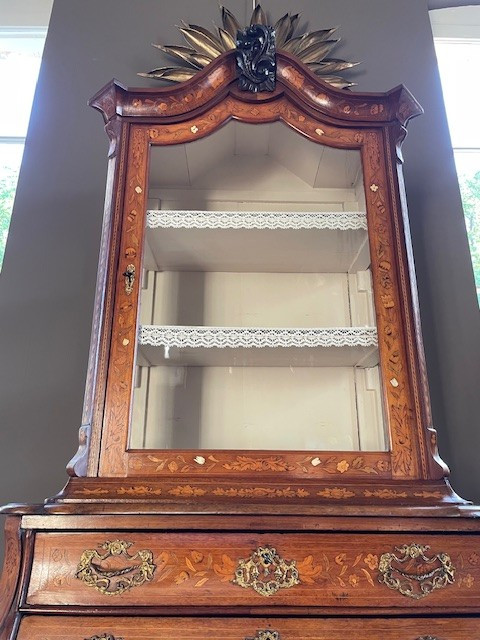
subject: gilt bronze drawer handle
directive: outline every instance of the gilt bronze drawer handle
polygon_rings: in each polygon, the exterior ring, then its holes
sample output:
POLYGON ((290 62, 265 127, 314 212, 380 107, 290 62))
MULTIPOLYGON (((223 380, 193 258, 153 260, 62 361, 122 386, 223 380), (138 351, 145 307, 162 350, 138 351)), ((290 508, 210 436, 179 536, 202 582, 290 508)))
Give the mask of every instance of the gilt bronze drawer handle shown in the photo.
POLYGON ((120 637, 116 637, 111 634, 107 633, 103 633, 105 634, 92 636, 89 638, 85 638, 85 640, 124 640, 124 639, 120 637))
POLYGON ((448 554, 443 552, 433 555, 425 555, 430 546, 411 543, 412 544, 394 548, 398 553, 385 553, 381 555, 379 563, 379 574, 378 581, 399 592, 403 595, 415 599, 420 599, 428 595, 436 589, 442 588, 455 581, 455 569, 448 554))
POLYGON ((101 553, 96 549, 88 549, 83 552, 75 575, 76 577, 105 595, 119 595, 132 588, 152 580, 156 566, 153 562, 153 553, 148 550, 140 550, 134 555, 129 554, 128 550, 133 543, 120 540, 103 542, 99 549, 105 549, 105 553, 101 553))
POLYGON ((294 560, 288 561, 281 558, 273 547, 258 547, 248 559, 240 559, 232 582, 244 588, 252 588, 258 593, 263 596, 270 596, 275 594, 279 589, 292 587, 300 583, 298 570, 294 560))

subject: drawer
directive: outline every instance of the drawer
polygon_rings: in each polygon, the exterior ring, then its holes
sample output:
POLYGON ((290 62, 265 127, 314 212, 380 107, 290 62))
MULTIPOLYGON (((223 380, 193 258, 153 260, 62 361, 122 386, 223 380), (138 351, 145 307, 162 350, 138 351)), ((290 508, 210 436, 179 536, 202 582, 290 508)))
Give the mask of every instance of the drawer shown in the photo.
POLYGON ((225 607, 314 607, 320 610, 364 609, 375 610, 404 608, 420 612, 437 608, 443 612, 480 612, 480 552, 478 536, 411 533, 378 534, 302 533, 192 533, 152 532, 40 533, 36 535, 33 564, 27 598, 27 605, 144 606, 168 608, 225 607))
POLYGON ((343 640, 347 637, 353 637, 357 640, 450 640, 477 640, 480 636, 478 619, 467 618, 445 619, 417 618, 351 619, 291 618, 287 619, 257 618, 211 618, 93 617, 82 617, 28 616, 22 620, 17 640, 175 640, 179 638, 186 640, 343 640))

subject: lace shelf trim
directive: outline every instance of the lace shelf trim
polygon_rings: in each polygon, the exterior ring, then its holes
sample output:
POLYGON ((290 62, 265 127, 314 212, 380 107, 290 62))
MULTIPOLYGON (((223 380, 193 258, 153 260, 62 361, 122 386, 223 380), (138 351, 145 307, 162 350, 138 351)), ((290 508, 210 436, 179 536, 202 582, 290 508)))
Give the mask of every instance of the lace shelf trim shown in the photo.
POLYGON ((378 347, 377 330, 373 327, 307 328, 268 328, 246 327, 213 327, 141 325, 139 332, 139 344, 162 347, 195 348, 237 348, 320 347, 378 347))
POLYGON ((362 212, 263 212, 211 211, 149 210, 147 214, 147 228, 204 229, 284 229, 297 230, 301 229, 356 230, 367 230, 366 214, 362 212))

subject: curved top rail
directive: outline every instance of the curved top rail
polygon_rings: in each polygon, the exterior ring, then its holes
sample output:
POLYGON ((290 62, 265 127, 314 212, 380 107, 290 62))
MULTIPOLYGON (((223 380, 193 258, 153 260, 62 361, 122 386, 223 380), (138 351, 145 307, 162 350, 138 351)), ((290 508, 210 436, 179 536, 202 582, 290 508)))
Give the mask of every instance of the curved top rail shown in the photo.
POLYGON ((177 85, 155 88, 127 88, 114 79, 91 98, 89 105, 101 112, 106 122, 116 115, 131 118, 140 118, 157 122, 175 122, 189 118, 200 111, 204 111, 231 92, 237 99, 252 103, 272 101, 286 92, 294 100, 339 123, 371 124, 384 125, 396 121, 404 127, 411 118, 423 113, 423 109, 408 90, 401 85, 385 93, 361 93, 339 89, 321 80, 294 56, 282 51, 277 51, 277 81, 275 91, 254 94, 238 90, 236 84, 237 77, 236 73, 234 51, 230 51, 220 56, 190 79, 177 85))

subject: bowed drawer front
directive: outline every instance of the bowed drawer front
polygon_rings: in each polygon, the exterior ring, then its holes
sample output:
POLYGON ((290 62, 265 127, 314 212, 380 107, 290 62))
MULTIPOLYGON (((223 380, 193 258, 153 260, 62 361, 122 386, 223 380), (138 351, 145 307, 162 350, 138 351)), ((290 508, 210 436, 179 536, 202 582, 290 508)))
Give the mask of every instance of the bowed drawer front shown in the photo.
POLYGON ((192 607, 203 606, 226 607, 295 607, 336 608, 340 614, 343 607, 373 608, 437 609, 443 611, 478 609, 480 594, 480 547, 478 535, 442 535, 414 533, 364 534, 192 533, 152 533, 98 532, 94 533, 37 533, 33 564, 27 599, 27 605, 131 606, 192 607))
POLYGON ((474 639, 478 637, 478 619, 395 619, 389 618, 377 620, 369 619, 282 619, 196 618, 143 618, 125 617, 113 618, 101 617, 95 618, 39 616, 33 616, 23 619, 17 640, 170 640, 175 637, 187 640, 343 640, 347 637, 354 637, 358 640, 433 640, 457 640, 474 639))

